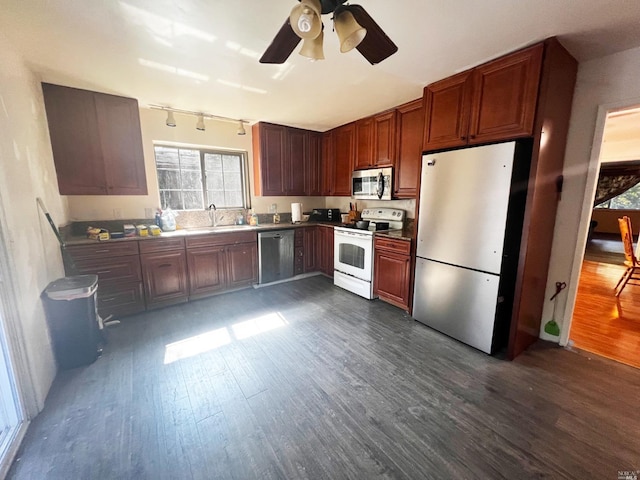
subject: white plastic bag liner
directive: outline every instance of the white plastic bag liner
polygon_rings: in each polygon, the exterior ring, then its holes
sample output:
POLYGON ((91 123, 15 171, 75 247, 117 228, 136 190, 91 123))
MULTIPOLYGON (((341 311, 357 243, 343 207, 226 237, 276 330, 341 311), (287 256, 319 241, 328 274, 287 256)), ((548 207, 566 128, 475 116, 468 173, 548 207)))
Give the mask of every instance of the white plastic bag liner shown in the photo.
POLYGON ((52 282, 46 287, 45 292, 48 297, 53 300, 66 300, 68 301, 92 296, 96 292, 98 285, 98 279, 97 275, 78 275, 76 276, 60 278, 52 282))

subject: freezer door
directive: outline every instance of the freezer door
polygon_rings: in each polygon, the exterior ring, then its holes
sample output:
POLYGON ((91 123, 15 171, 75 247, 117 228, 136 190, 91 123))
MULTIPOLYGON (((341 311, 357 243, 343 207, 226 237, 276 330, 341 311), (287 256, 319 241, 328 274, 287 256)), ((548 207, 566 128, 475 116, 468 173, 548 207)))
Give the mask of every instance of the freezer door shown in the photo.
POLYGON ((497 275, 488 274, 423 259, 416 258, 413 317, 420 322, 486 353, 492 354, 492 343, 497 306, 499 278, 497 275))
POLYGON ((499 274, 502 261, 503 246, 515 149, 515 142, 504 143, 427 155, 423 157, 417 248, 417 256, 492 273, 499 274))

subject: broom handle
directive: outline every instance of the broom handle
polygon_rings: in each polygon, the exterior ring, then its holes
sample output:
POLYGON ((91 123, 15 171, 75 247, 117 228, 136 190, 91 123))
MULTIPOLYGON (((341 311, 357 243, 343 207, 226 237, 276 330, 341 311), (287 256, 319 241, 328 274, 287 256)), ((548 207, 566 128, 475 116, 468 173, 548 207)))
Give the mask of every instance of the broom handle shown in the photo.
POLYGON ((44 214, 62 248, 64 248, 65 244, 61 236, 50 215, 44 205, 40 197, 36 197, 36 200, 40 208, 44 214))

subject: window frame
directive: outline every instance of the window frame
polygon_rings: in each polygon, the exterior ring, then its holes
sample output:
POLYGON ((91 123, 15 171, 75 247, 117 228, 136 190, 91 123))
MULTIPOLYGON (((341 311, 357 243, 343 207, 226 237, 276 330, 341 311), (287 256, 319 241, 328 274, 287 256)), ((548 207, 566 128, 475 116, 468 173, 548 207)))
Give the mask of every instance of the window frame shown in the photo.
MULTIPOLYGON (((169 148, 179 150, 191 150, 198 151, 200 159, 200 166, 201 180, 200 185, 203 196, 203 204, 202 208, 190 209, 172 209, 176 211, 199 211, 206 210, 210 204, 215 203, 208 200, 207 179, 207 172, 205 168, 205 154, 221 155, 230 154, 238 155, 240 158, 241 179, 242 183, 241 193, 242 197, 242 206, 220 206, 216 205, 216 209, 227 210, 251 209, 250 181, 248 159, 248 153, 243 150, 239 150, 208 146, 184 144, 177 144, 169 142, 154 142, 153 147, 156 179, 158 183, 158 194, 159 204, 162 209, 167 208, 162 205, 162 197, 161 193, 162 189, 158 173, 158 167, 156 153, 156 147, 169 148)), ((180 192, 184 191, 181 186, 180 192)))

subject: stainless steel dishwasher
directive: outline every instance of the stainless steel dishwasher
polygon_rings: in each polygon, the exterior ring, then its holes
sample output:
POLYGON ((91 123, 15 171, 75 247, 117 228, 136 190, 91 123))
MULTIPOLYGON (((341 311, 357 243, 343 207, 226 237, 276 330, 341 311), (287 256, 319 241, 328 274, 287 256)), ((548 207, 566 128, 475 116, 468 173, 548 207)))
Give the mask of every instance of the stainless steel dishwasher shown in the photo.
POLYGON ((294 273, 294 230, 292 229, 263 232, 258 233, 259 251, 259 284, 268 283, 293 277, 294 273))

